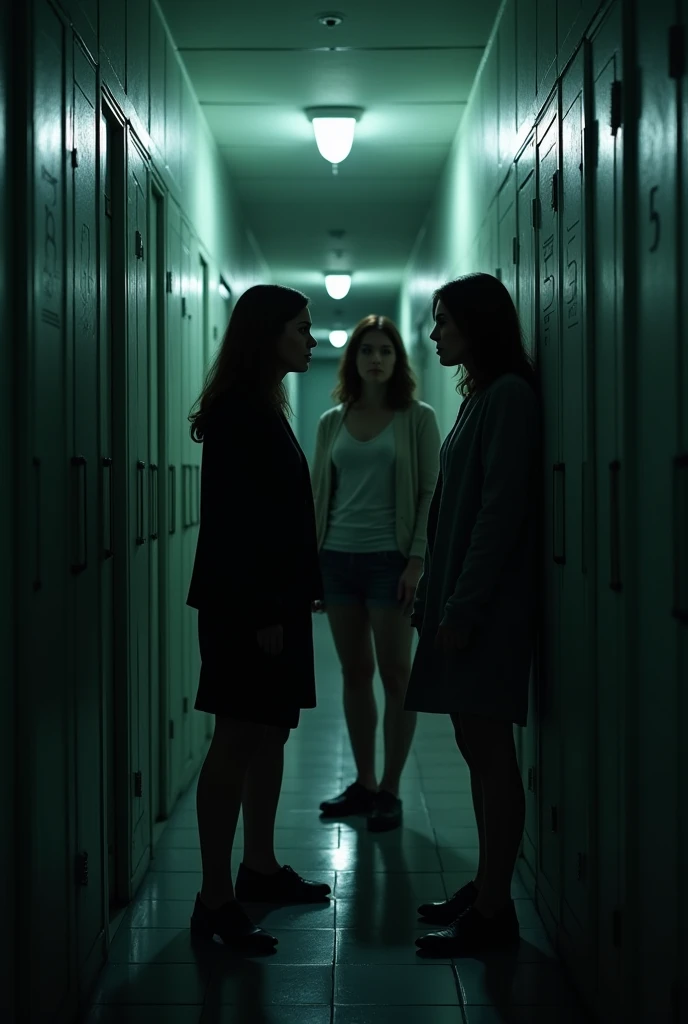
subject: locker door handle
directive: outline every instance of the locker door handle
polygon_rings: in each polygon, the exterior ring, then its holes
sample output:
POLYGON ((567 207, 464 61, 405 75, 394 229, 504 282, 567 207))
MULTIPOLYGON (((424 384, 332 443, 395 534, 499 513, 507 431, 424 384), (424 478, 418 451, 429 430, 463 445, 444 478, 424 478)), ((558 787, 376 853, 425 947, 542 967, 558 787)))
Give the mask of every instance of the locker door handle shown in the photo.
POLYGON ((566 565, 565 505, 565 463, 558 463, 553 465, 553 525, 552 529, 553 537, 553 559, 556 564, 566 565))
POLYGON ((32 461, 35 493, 35 563, 34 570, 33 591, 38 593, 42 588, 42 561, 41 556, 42 514, 41 461, 38 457, 34 457, 32 461))
POLYGON ((674 579, 673 616, 683 624, 688 624, 688 453, 674 459, 674 484, 673 488, 674 508, 674 579))
POLYGON ((145 532, 145 522, 144 493, 145 487, 144 476, 146 465, 144 462, 139 460, 136 465, 137 473, 137 528, 136 545, 141 546, 146 543, 145 532))
POLYGON ((114 556, 114 543, 113 539, 114 521, 114 493, 112 481, 112 472, 113 460, 109 457, 102 457, 103 481, 102 499, 103 505, 103 557, 105 561, 114 556))
POLYGON ((88 535, 87 514, 88 499, 87 478, 87 459, 82 456, 72 456, 71 461, 73 476, 73 508, 75 513, 74 518, 74 556, 71 567, 72 574, 77 575, 86 570, 88 562, 87 539, 88 535))
POLYGON ((177 498, 176 475, 176 465, 168 465, 168 486, 169 518, 168 533, 173 536, 176 532, 177 526, 177 498))
POLYGON ((609 466, 610 502, 610 588, 616 592, 622 591, 621 568, 620 512, 620 480, 621 464, 619 460, 615 460, 609 466))
POLYGON ((150 536, 152 541, 157 541, 159 536, 159 499, 158 476, 158 466, 155 464, 150 464, 151 493, 150 500, 150 514, 151 524, 153 528, 150 536))

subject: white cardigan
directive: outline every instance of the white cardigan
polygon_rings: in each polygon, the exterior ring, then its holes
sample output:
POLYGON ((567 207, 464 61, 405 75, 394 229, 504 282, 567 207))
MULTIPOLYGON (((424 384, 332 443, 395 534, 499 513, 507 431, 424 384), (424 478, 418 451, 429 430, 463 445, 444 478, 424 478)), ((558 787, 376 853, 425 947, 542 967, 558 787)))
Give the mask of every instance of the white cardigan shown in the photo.
MULTIPOLYGON (((440 434, 434 410, 425 403, 414 400, 407 409, 396 412, 393 420, 396 446, 395 474, 396 480, 396 535, 400 552, 407 558, 415 556, 421 558, 425 556, 427 517, 439 470, 440 434)), ((328 527, 330 506, 334 485, 332 454, 335 441, 344 421, 346 407, 341 404, 323 414, 318 425, 315 455, 312 473, 318 547, 322 548, 328 527)))

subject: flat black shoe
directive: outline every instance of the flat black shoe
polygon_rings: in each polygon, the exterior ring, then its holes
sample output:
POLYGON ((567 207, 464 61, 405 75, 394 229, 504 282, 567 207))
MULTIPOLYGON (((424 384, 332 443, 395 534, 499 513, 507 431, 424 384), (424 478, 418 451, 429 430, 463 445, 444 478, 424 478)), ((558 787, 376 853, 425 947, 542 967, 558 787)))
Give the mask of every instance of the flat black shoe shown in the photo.
POLYGON ((433 924, 447 925, 452 923, 463 913, 472 906, 478 894, 475 884, 471 881, 462 887, 448 899, 440 902, 427 903, 418 907, 418 915, 433 924))
POLYGON ((285 865, 273 875, 265 875, 247 868, 242 862, 239 868, 235 888, 236 898, 245 903, 265 903, 275 905, 316 903, 328 900, 332 890, 329 885, 306 880, 300 876, 290 867, 285 865))
POLYGON ((225 945, 238 952, 249 954, 273 953, 278 940, 253 923, 237 901, 229 902, 213 911, 204 905, 198 894, 190 924, 190 930, 193 937, 212 940, 216 934, 225 945))
POLYGON ((486 918, 472 906, 445 929, 427 934, 418 938, 415 943, 422 951, 443 957, 471 956, 475 954, 508 949, 519 944, 519 927, 513 901, 499 914, 493 918, 486 918))
POLYGON ((354 781, 343 793, 332 799, 323 801, 320 805, 322 816, 328 818, 342 818, 357 815, 368 815, 374 808, 377 794, 354 781))
POLYGON ((376 796, 374 807, 367 820, 367 829, 372 832, 383 832, 393 830, 399 827, 402 822, 402 801, 387 791, 380 791, 376 796))

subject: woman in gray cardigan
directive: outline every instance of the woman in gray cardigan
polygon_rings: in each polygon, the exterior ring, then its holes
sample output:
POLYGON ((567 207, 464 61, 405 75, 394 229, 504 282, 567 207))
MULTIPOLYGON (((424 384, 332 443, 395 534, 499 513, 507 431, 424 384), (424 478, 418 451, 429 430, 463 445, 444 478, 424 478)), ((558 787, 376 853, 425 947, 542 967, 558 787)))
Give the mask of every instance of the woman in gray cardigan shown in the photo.
POLYGON ((440 452, 440 473, 429 513, 427 554, 412 617, 420 637, 405 706, 414 711, 450 713, 459 749, 469 767, 480 849, 477 878, 441 904, 423 904, 418 911, 427 921, 447 927, 419 938, 416 945, 444 956, 471 954, 518 941, 519 930, 510 888, 524 825, 525 799, 514 743, 513 724, 525 725, 536 612, 536 525, 538 506, 540 419, 535 376, 524 348, 517 314, 507 289, 494 277, 477 273, 442 287, 434 296, 434 339, 441 365, 463 367, 458 389, 464 397, 456 423, 440 452))
POLYGON ((403 709, 411 665, 411 633, 409 617, 425 551, 427 512, 437 477, 440 436, 433 409, 413 399, 415 386, 402 340, 391 319, 369 315, 352 332, 341 366, 336 396, 342 404, 324 414, 319 423, 313 472, 316 526, 327 613, 343 672, 345 714, 357 769, 357 778, 344 792, 321 804, 322 815, 335 819, 357 814, 367 815, 369 829, 380 832, 398 827, 403 813, 398 788, 415 729, 416 715, 403 709), (378 786, 375 768, 375 739, 377 711, 373 690, 374 663, 373 642, 385 694, 384 732, 386 764, 378 786))

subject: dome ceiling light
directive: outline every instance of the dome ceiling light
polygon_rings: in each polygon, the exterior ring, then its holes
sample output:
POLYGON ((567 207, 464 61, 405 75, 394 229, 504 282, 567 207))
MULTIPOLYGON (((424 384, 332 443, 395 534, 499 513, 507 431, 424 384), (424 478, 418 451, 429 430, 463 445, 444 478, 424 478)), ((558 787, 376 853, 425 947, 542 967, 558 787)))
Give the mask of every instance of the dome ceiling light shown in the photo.
POLYGON ((339 273, 335 274, 325 274, 325 286, 328 294, 332 299, 337 300, 345 298, 349 292, 352 278, 350 274, 344 274, 339 273))
POLYGON ((338 165, 345 160, 351 151, 354 139, 355 127, 363 112, 362 108, 352 107, 314 107, 306 109, 306 114, 313 125, 315 138, 318 149, 323 158, 333 165, 333 174, 338 174, 338 165))
POLYGON ((337 348, 341 348, 347 343, 348 337, 346 330, 332 330, 329 335, 329 340, 333 347, 337 348))

